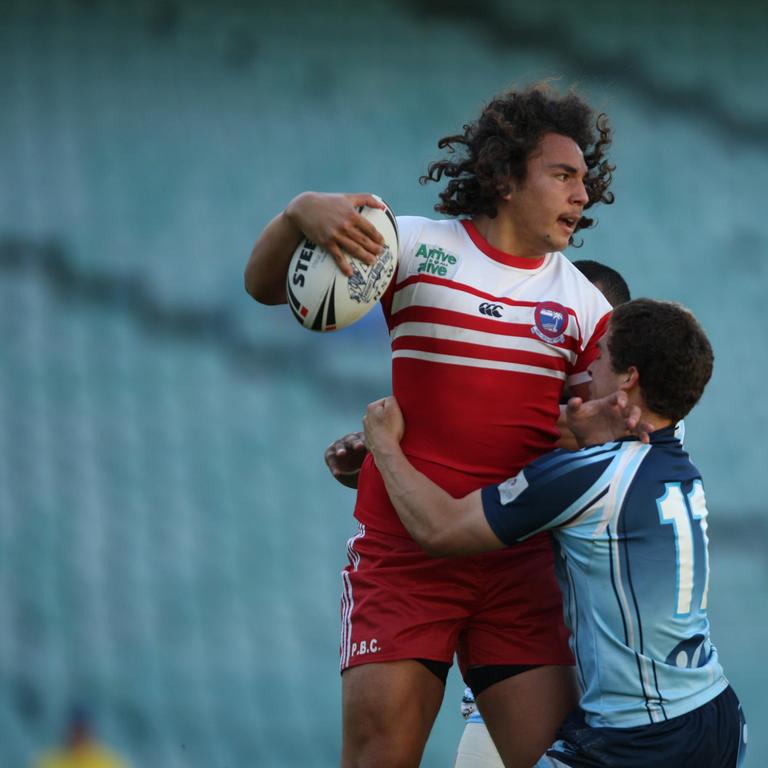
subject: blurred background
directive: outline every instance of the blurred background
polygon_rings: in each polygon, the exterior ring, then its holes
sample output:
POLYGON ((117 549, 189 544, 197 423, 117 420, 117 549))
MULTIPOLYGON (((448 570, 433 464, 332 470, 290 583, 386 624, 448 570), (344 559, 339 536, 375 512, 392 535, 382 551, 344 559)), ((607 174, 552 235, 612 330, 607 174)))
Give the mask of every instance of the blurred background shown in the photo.
MULTIPOLYGON (((62 738, 72 706, 87 708, 96 735, 136 768, 331 767, 339 751, 338 600, 346 539, 355 532, 351 494, 325 472, 322 450, 335 437, 358 427, 364 404, 388 391, 388 343, 378 310, 355 327, 322 337, 300 328, 286 308, 262 308, 243 293, 242 270, 259 229, 301 190, 375 191, 399 213, 430 215, 439 189, 417 185, 441 136, 458 131, 495 92, 549 76, 579 88, 615 124, 615 205, 596 211, 599 224, 569 256, 602 260, 624 273, 634 294, 683 301, 700 317, 716 348, 716 374, 703 401, 687 421, 687 444, 705 479, 711 516, 713 637, 752 727, 748 767, 768 765, 768 668, 761 662, 768 625, 768 533, 765 489, 768 349, 763 332, 768 272, 765 205, 768 180, 767 9, 765 3, 649 0, 643 3, 477 0, 235 2, 231 0, 5 0, 0 6, 0 753, 1 768, 25 768, 62 738)), ((450 765, 461 730, 458 674, 452 670, 444 706, 423 761, 430 768, 450 765)))

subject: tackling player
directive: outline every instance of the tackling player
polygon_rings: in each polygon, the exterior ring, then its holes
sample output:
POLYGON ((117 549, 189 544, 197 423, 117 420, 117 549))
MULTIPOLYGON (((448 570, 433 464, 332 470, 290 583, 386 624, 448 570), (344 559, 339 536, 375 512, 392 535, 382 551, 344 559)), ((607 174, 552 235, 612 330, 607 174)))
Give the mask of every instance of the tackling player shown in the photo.
POLYGON ((599 341, 600 355, 590 366, 592 402, 569 401, 568 424, 585 449, 575 453, 558 450, 538 459, 512 478, 455 499, 414 468, 399 445, 407 426, 393 397, 371 404, 364 419, 366 439, 398 515, 415 540, 432 556, 463 556, 519 544, 544 529, 554 534, 558 575, 580 683, 580 707, 562 726, 558 738, 537 765, 541 768, 585 767, 640 768, 736 768, 743 763, 747 732, 739 703, 725 677, 710 635, 706 612, 709 577, 707 511, 701 476, 674 435, 674 426, 698 401, 712 373, 713 353, 707 337, 691 313, 676 304, 640 299, 614 309, 607 334, 599 341), (640 420, 652 432, 648 444, 633 437, 616 439, 640 420))
MULTIPOLYGON (((609 124, 572 92, 561 97, 543 86, 496 97, 463 132, 440 140, 449 157, 431 165, 425 180, 448 179, 437 210, 455 218, 441 221, 401 216, 399 273, 382 301, 393 348, 393 388, 410 426, 402 448, 417 467, 455 497, 499 480, 551 449, 558 438, 559 399, 566 382, 574 395, 582 393, 610 307, 600 293, 558 252, 570 244, 575 233, 593 222, 583 214, 595 203, 610 203, 611 170, 605 155, 610 139, 609 124)), ((349 564, 343 573, 342 620, 343 766, 416 766, 442 700, 444 683, 454 652, 484 711, 487 723, 508 766, 530 766, 541 753, 577 697, 548 536, 533 537, 515 551, 473 555, 458 565, 426 557, 400 524, 373 461, 368 456, 360 475, 355 515, 360 527, 348 544, 349 564)), ((285 303, 285 277, 291 255, 303 234, 334 254, 345 273, 350 274, 342 250, 370 263, 381 248, 378 233, 355 209, 361 205, 380 205, 371 195, 324 195, 308 192, 296 198, 262 231, 246 268, 246 288, 259 302, 285 303)))

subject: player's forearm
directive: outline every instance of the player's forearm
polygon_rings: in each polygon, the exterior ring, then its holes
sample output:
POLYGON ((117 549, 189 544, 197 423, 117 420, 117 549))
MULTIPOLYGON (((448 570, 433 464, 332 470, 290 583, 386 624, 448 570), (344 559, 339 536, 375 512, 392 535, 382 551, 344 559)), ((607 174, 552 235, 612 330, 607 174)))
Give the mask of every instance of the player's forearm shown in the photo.
POLYGON ((244 277, 246 290, 253 298, 261 303, 273 305, 285 303, 287 299, 285 284, 290 259, 302 237, 302 233, 294 223, 286 209, 272 220, 264 229, 254 246, 246 267, 244 277))
POLYGON ((383 479, 390 498, 403 524, 416 542, 429 554, 438 556, 454 553, 446 552, 441 537, 449 510, 457 501, 414 468, 407 459, 398 445, 394 445, 385 449, 374 450, 374 459, 383 479))
POLYGON ((479 490, 459 500, 453 497, 412 466, 398 445, 384 450, 374 450, 374 457, 393 505, 401 521, 413 538, 428 554, 438 557, 450 557, 477 553, 500 548, 504 545, 495 536, 484 520, 479 490))

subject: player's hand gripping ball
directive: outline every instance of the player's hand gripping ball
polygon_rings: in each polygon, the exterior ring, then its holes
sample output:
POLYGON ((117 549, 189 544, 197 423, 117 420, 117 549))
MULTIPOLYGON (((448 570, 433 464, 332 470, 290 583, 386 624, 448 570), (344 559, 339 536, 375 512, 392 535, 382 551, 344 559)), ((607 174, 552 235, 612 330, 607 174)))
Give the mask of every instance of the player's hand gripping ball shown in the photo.
POLYGON ((291 258, 287 275, 287 290, 288 302, 294 316, 304 327, 314 331, 332 331, 346 327, 360 319, 379 301, 395 275, 398 256, 399 235, 395 216, 385 202, 385 210, 362 205, 357 211, 375 226, 384 239, 383 251, 371 266, 344 253, 352 269, 352 276, 348 278, 339 269, 330 253, 305 238, 299 245, 291 258))

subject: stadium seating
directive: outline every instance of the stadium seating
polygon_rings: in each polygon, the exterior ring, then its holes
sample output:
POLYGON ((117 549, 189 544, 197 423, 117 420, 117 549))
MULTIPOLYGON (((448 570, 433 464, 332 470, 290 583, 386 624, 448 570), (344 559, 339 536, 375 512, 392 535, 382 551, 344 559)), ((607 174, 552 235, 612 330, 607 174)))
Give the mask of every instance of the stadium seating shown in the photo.
MULTIPOLYGON (((14 0, 0 10, 0 162, 4 179, 0 197, 0 635, 0 765, 24 766, 59 737, 68 707, 80 701, 94 711, 99 734, 137 766, 165 768, 332 766, 338 749, 337 599, 346 538, 354 532, 351 495, 326 475, 321 452, 333 437, 356 428, 365 403, 389 390, 385 328, 377 316, 337 335, 317 336, 300 329, 287 310, 257 306, 242 290, 242 270, 254 236, 291 196, 306 188, 377 191, 399 212, 430 214, 437 190, 415 183, 435 154, 437 137, 456 131, 496 90, 549 75, 577 81, 616 126, 616 205, 602 210, 577 257, 604 260, 624 272, 635 294, 682 300, 700 315, 715 344, 717 372, 709 393, 688 426, 688 442, 705 475, 721 560, 713 580, 714 638, 753 723, 767 714, 755 635, 768 631, 759 580, 765 563, 761 453, 740 448, 768 425, 759 390, 768 370, 760 313, 768 283, 762 207, 768 168, 768 108, 762 95, 768 11, 754 4, 601 2, 508 4, 495 0, 468 11, 460 3, 379 3, 351 12, 343 2, 268 4, 94 0, 14 0), (762 606, 762 628, 724 636, 754 605, 762 606)), ((423 764, 447 765, 460 732, 456 677, 423 764)), ((749 759, 768 762, 768 745, 755 742, 749 759)))

